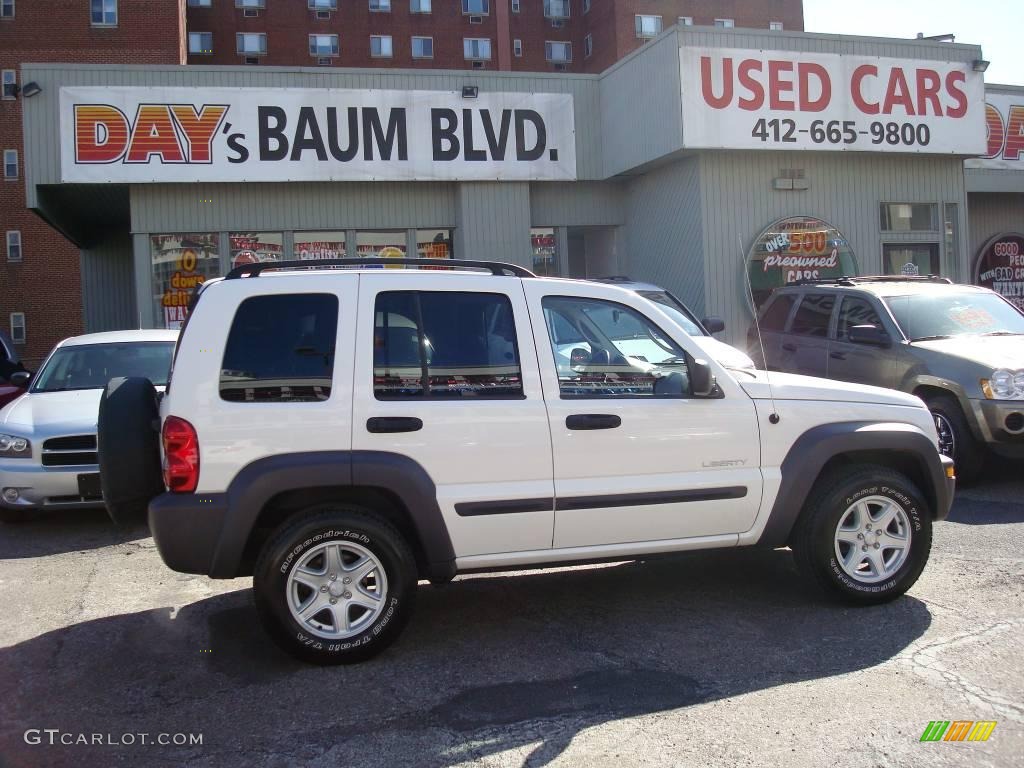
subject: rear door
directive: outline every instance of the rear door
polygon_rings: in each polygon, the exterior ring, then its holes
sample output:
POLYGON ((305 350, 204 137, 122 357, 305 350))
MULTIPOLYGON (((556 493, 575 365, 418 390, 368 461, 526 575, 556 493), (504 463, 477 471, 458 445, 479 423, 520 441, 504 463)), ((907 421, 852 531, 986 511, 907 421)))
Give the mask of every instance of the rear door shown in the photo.
POLYGON ((894 341, 898 338, 898 332, 886 313, 881 312, 876 300, 865 296, 843 295, 840 302, 834 334, 829 343, 828 378, 891 388, 896 385, 896 370, 897 348, 894 341), (849 329, 856 325, 875 325, 885 330, 894 344, 888 348, 849 343, 849 329))
POLYGON ((748 352, 756 359, 763 358, 764 367, 768 370, 782 370, 781 365, 782 344, 785 342, 784 333, 793 309, 799 296, 792 293, 781 293, 775 295, 752 327, 748 337, 748 352), (763 343, 763 354, 760 348, 763 343))
POLYGON ((361 275, 354 379, 353 449, 394 452, 418 461, 436 484, 437 499, 458 557, 551 548, 554 515, 550 436, 529 318, 519 278, 385 271, 361 275))
POLYGON ((833 293, 823 292, 809 292, 803 294, 789 322, 789 327, 780 342, 779 363, 779 370, 811 376, 823 377, 827 376, 829 334, 836 297, 833 293))

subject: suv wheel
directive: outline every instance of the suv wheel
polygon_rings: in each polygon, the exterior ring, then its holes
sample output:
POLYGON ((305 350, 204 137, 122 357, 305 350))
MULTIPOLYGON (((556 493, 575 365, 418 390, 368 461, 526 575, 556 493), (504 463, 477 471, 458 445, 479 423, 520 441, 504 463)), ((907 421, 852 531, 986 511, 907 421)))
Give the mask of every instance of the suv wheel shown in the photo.
POLYGON ((396 529, 367 510, 339 503, 315 506, 285 523, 264 545, 254 572, 254 591, 256 606, 264 626, 280 647, 301 660, 324 665, 351 663, 365 660, 382 651, 396 639, 413 610, 417 578, 416 562, 407 542, 396 529))
POLYGON ((957 479, 962 483, 969 483, 976 479, 982 468, 984 448, 974 437, 958 402, 952 396, 936 396, 926 400, 926 404, 933 416, 940 443, 940 452, 955 460, 957 479))
POLYGON ((918 488, 904 475, 884 467, 872 465, 855 465, 819 479, 794 532, 791 544, 798 567, 821 586, 830 596, 855 604, 876 604, 886 602, 904 593, 916 582, 929 557, 932 535, 932 516, 918 488))

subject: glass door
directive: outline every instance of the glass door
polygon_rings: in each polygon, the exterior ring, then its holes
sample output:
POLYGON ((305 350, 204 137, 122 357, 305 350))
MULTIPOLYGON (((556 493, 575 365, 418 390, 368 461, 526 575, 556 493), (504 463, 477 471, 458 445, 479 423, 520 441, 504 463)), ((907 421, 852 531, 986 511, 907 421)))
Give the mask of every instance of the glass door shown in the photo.
POLYGON ((941 273, 938 243, 905 243, 893 244, 883 244, 883 261, 885 273, 893 275, 937 275, 941 273))

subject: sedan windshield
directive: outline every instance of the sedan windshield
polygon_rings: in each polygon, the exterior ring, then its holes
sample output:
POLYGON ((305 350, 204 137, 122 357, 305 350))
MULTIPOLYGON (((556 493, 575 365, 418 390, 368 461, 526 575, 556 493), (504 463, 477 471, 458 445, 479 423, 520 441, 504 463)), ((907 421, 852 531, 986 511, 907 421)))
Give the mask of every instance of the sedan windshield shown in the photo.
POLYGON ((973 335, 1024 335, 1024 315, 1012 305, 994 293, 971 292, 963 293, 924 294, 890 297, 884 299, 905 335, 912 341, 917 341, 973 335))
POLYGON ((36 378, 32 392, 50 392, 104 388, 112 377, 147 377, 157 386, 166 386, 173 347, 173 342, 130 342, 64 346, 54 352, 36 378))
POLYGON ((637 291, 638 294, 657 304, 691 336, 702 336, 707 335, 687 309, 670 294, 665 291, 637 291))

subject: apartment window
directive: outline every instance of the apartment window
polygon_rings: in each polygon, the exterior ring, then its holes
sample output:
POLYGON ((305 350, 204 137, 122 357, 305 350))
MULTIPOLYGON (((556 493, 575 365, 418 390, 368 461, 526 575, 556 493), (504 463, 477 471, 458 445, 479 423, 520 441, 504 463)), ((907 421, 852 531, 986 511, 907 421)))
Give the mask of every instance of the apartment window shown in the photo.
POLYGON ((410 13, 418 13, 427 14, 432 13, 431 0, 410 0, 410 13))
POLYGON ((188 0, 187 6, 192 7, 212 7, 212 0, 188 0))
POLYGON ((309 51, 311 56, 320 57, 337 56, 339 52, 338 34, 312 34, 308 36, 309 44, 309 51))
POLYGON ((18 262, 22 261, 21 235, 20 231, 6 231, 6 240, 7 262, 18 262))
POLYGON ((514 56, 519 57, 523 56, 523 44, 521 39, 514 39, 513 42, 514 56))
POLYGON ((774 31, 783 31, 784 27, 782 22, 773 21, 769 23, 769 30, 774 31))
POLYGON ((91 22, 93 26, 116 26, 118 22, 117 0, 91 0, 91 22))
POLYGON ((0 18, 13 18, 15 14, 15 0, 0 0, 0 18))
POLYGON ((714 27, 725 28, 733 28, 735 25, 733 19, 724 18, 720 19, 714 19, 714 27))
POLYGON ((415 59, 429 59, 433 58, 433 41, 432 37, 412 37, 412 57, 415 59))
POLYGON ((679 16, 678 19, 678 26, 693 26, 694 22, 693 17, 687 16, 679 16))
POLYGON ((190 32, 188 35, 189 54, 208 55, 213 53, 213 45, 212 32, 190 32))
POLYGON ((511 9, 512 13, 516 13, 516 14, 520 13, 520 0, 511 0, 511 9))
POLYGON ((308 7, 310 10, 325 11, 332 11, 337 10, 337 0, 308 0, 308 7))
POLYGON ((391 0, 369 0, 369 7, 370 11, 379 12, 391 12, 391 0))
POLYGON ((589 12, 591 8, 591 0, 583 0, 582 7, 582 11, 584 15, 589 12))
POLYGON ((18 179, 18 150, 4 150, 4 178, 8 180, 18 179))
POLYGON ((490 60, 491 56, 491 43, 490 39, 484 38, 464 38, 464 58, 468 60, 490 60))
POLYGON ((585 58, 589 58, 593 52, 593 45, 592 34, 588 33, 584 39, 584 48, 585 58))
POLYGON ((555 63, 564 63, 571 62, 572 58, 571 46, 571 42, 559 42, 547 41, 545 44, 545 57, 547 61, 555 63))
POLYGON ((265 0, 235 0, 235 6, 239 8, 252 9, 261 9, 265 7, 265 0))
POLYGON ((938 205, 929 203, 919 204, 891 203, 882 203, 880 210, 880 223, 882 231, 889 232, 938 231, 938 205))
POLYGON ((651 38, 656 36, 662 32, 662 17, 651 15, 635 15, 635 30, 637 38, 651 38))
POLYGON ((569 0, 544 0, 544 14, 546 18, 557 19, 565 19, 570 17, 570 11, 569 0))
POLYGON ((267 51, 267 37, 265 33, 236 33, 237 53, 249 56, 255 56, 266 55, 267 51))
POLYGON ((381 58, 389 58, 393 56, 392 41, 391 35, 378 35, 370 37, 370 49, 372 57, 381 58))
POLYGON ((489 0, 462 0, 462 11, 464 15, 489 15, 489 0))
POLYGON ((17 75, 16 70, 10 69, 6 69, 2 71, 2 98, 5 100, 11 100, 16 98, 17 88, 17 75))
POLYGON ((26 343, 26 325, 24 313, 18 312, 10 313, 10 335, 13 342, 17 344, 22 344, 26 343))

